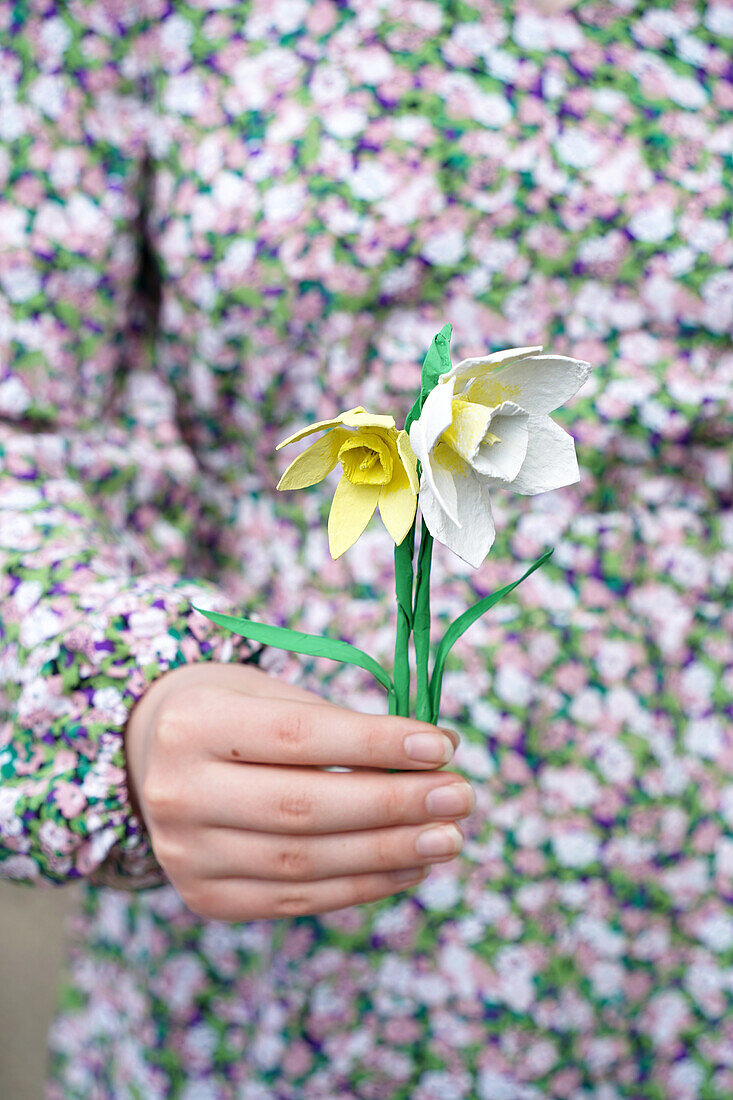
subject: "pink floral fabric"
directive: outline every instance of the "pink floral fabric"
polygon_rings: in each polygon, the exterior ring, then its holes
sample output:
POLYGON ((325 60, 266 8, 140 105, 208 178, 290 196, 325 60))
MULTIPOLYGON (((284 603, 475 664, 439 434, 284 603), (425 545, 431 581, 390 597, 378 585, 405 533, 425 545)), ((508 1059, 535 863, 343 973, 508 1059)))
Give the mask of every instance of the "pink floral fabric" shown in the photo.
MULTIPOLYGON (((567 11, 544 15, 528 0, 134 0, 33 0, 0 7, 0 591, 1 597, 0 874, 38 887, 85 879, 84 904, 72 923, 68 974, 51 1034, 47 1100, 178 1097, 182 1100, 660 1100, 723 1100, 733 1093, 733 656, 730 432, 733 310, 733 14, 724 0, 580 0, 567 11), (476 573, 438 548, 434 565, 435 617, 448 620, 553 544, 554 558, 460 644, 444 682, 444 715, 464 736, 455 761, 479 793, 461 859, 435 869, 420 888, 382 902, 309 919, 230 925, 196 919, 165 880, 127 797, 121 735, 130 707, 157 674, 184 661, 250 659, 251 647, 225 638, 190 610, 193 600, 348 639, 388 662, 393 639, 392 546, 377 524, 336 564, 325 543, 328 485, 286 499, 273 488, 286 461, 273 445, 298 427, 360 403, 403 419, 413 401, 425 348, 448 319, 456 357, 534 343, 593 362, 597 369, 563 419, 579 445, 581 483, 545 497, 496 499, 497 545, 476 573)), ((384 710, 384 701, 358 671, 268 652, 262 665, 358 710, 384 710)))

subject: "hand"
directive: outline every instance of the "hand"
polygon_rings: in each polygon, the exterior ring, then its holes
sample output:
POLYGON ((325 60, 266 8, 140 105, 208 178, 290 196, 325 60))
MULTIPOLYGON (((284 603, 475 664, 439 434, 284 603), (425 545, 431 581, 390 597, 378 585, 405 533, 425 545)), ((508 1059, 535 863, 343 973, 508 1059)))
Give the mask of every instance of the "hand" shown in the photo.
POLYGON ((202 662, 172 670, 155 681, 133 709, 125 736, 131 800, 146 824, 157 859, 186 905, 203 918, 236 921, 309 915, 380 899, 422 881, 430 864, 455 858, 464 840, 455 820, 471 813, 476 799, 468 783, 455 773, 435 771, 452 756, 458 737, 412 719, 366 715, 338 707, 311 693, 280 682, 252 667, 202 662), (347 773, 323 770, 336 765, 356 769, 347 773))

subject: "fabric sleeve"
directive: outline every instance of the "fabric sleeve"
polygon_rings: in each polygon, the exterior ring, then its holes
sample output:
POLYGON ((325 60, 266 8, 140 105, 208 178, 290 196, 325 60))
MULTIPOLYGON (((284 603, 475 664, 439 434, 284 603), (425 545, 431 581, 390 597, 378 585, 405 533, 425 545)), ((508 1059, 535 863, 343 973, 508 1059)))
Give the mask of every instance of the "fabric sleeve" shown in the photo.
POLYGON ((122 737, 130 710, 152 680, 166 671, 189 661, 244 659, 253 651, 247 642, 226 636, 190 607, 192 602, 222 610, 232 610, 223 595, 211 584, 183 578, 165 567, 140 572, 132 536, 121 527, 116 531, 76 473, 71 458, 73 442, 62 434, 27 431, 0 425, 0 694, 3 721, 0 730, 0 876, 19 882, 56 885, 84 877, 120 888, 135 889, 165 882, 145 830, 128 799, 122 737))
POLYGON ((219 576, 212 548, 219 532, 207 516, 208 498, 198 479, 197 461, 174 421, 175 396, 162 381, 152 351, 156 306, 144 226, 149 189, 147 24, 129 15, 122 34, 117 21, 27 4, 0 34, 0 62, 5 78, 0 127, 0 875, 20 882, 56 884, 83 877, 132 889, 164 880, 144 831, 130 806, 125 781, 123 734, 129 712, 154 678, 184 662, 236 659, 252 651, 247 643, 234 643, 190 608, 191 600, 231 610, 216 586, 180 578, 219 576), (96 57, 94 81, 79 66, 79 56, 96 57))

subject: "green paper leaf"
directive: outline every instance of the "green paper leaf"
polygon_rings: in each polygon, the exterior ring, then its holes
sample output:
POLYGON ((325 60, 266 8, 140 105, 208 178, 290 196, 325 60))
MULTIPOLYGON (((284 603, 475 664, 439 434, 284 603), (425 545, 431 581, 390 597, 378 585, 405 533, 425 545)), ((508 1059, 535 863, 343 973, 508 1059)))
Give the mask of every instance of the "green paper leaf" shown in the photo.
POLYGON ((433 339, 427 353, 422 367, 420 395, 410 411, 405 422, 406 432, 414 420, 418 418, 428 395, 437 383, 441 375, 448 372, 452 367, 449 347, 452 330, 452 325, 448 322, 433 339))
POLYGON ((381 685, 386 688, 391 698, 394 694, 394 687, 390 677, 373 657, 344 641, 296 631, 287 628, 264 624, 242 617, 238 617, 201 609, 192 605, 194 609, 216 624, 225 627, 235 633, 264 645, 306 655, 325 658, 354 665, 370 672, 381 685))
POLYGON ((452 647, 469 627, 503 598, 510 593, 530 575, 548 560, 555 550, 549 549, 516 581, 498 590, 474 604, 457 618, 448 628, 437 650, 430 686, 431 721, 437 724, 445 662, 452 647))

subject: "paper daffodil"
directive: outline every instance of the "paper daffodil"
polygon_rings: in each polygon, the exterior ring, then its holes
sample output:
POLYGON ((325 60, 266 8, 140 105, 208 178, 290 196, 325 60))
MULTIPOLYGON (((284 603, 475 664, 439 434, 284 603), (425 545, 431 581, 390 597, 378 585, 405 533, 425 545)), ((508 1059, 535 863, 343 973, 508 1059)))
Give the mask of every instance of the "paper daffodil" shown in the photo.
POLYGON ((573 439, 547 415, 577 392, 591 371, 588 363, 560 356, 540 354, 542 347, 516 348, 452 365, 449 344, 453 325, 446 323, 432 340, 422 364, 419 393, 408 412, 404 430, 397 430, 393 416, 372 414, 360 406, 300 430, 278 445, 278 449, 320 432, 321 436, 288 466, 277 487, 284 490, 304 488, 322 481, 340 462, 343 472, 333 498, 328 523, 329 545, 333 559, 340 557, 361 535, 377 507, 394 544, 396 613, 394 663, 391 673, 373 655, 342 639, 201 609, 201 613, 215 624, 265 646, 348 664, 371 675, 387 692, 389 715, 409 717, 412 711, 410 641, 414 642, 416 685, 415 718, 438 725, 443 681, 450 652, 463 633, 549 560, 554 550, 549 548, 517 579, 479 598, 450 622, 435 650, 431 644, 430 577, 434 539, 442 542, 475 568, 480 565, 495 539, 489 492, 498 486, 531 495, 575 482, 579 475, 573 439), (417 552, 415 518, 418 495, 422 510, 417 552))
POLYGON ((416 459, 406 432, 397 430, 393 416, 367 413, 363 407, 355 407, 330 420, 319 422, 301 430, 280 443, 278 449, 319 431, 326 433, 309 447, 288 466, 276 488, 283 490, 300 489, 321 482, 340 462, 343 469, 331 506, 328 523, 329 546, 332 557, 336 559, 352 546, 363 532, 377 507, 387 530, 397 545, 401 543, 410 529, 415 515, 418 487, 416 459))
POLYGON ((510 349, 488 356, 463 360, 444 373, 426 398, 419 417, 411 423, 409 435, 413 451, 422 464, 419 505, 430 534, 475 568, 481 565, 495 538, 490 496, 491 489, 506 488, 525 495, 533 495, 578 482, 579 474, 573 438, 547 415, 572 397, 588 378, 591 364, 562 356, 541 353, 542 346, 510 349))

